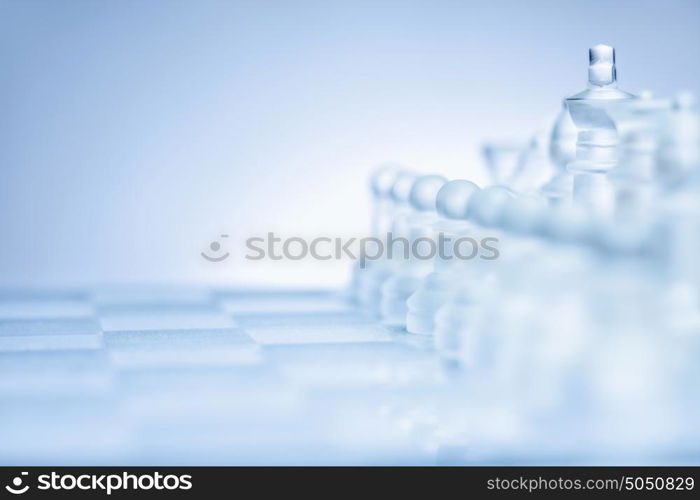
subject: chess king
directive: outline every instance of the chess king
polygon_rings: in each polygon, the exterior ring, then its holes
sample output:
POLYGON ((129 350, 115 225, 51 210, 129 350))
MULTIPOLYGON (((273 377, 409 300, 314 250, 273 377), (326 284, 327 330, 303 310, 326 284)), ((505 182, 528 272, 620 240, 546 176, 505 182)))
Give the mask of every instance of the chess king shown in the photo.
POLYGON ((599 216, 608 217, 613 214, 615 201, 615 189, 606 174, 618 164, 618 148, 625 125, 631 114, 631 104, 638 98, 634 95, 618 89, 617 82, 614 48, 606 45, 596 45, 589 50, 588 87, 583 91, 567 98, 566 103, 573 121, 578 131, 575 160, 566 167, 573 174, 573 196, 574 202, 581 204, 599 216))

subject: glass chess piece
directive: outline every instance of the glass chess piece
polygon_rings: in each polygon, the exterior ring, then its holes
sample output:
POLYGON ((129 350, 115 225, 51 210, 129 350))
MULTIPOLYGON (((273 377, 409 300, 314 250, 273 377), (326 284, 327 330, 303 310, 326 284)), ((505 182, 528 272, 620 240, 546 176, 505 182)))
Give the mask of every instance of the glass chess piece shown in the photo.
POLYGON ((576 151, 577 130, 572 120, 566 105, 566 100, 562 100, 562 108, 554 123, 549 140, 549 159, 555 170, 554 176, 541 188, 540 193, 553 205, 571 202, 573 187, 573 179, 571 174, 567 169, 567 165, 575 159, 576 151))
POLYGON ((438 175, 427 175, 418 178, 413 184, 409 197, 411 210, 405 219, 408 237, 404 241, 387 242, 386 254, 389 259, 393 261, 394 269, 391 275, 381 287, 381 316, 383 324, 391 328, 402 329, 406 327, 407 306, 406 301, 419 285, 422 278, 430 272, 435 248, 430 245, 432 241, 432 226, 437 221, 436 200, 438 192, 448 180, 438 175), (402 243, 404 258, 394 256, 394 243, 402 243))
POLYGON ((536 196, 540 193, 542 188, 551 180, 555 172, 549 157, 548 150, 548 139, 545 133, 537 132, 530 140, 528 144, 520 153, 517 162, 516 170, 512 176, 508 186, 514 191, 521 194, 536 196))
MULTIPOLYGON (((393 207, 394 202, 391 197, 392 188, 397 178, 404 169, 397 164, 387 163, 374 168, 369 181, 372 206, 370 219, 371 231, 371 237, 381 237, 382 233, 386 234, 390 230, 393 207)), ((351 281, 347 294, 348 298, 354 302, 361 303, 360 290, 363 286, 362 283, 371 271, 372 261, 366 261, 362 259, 354 262, 351 281)), ((377 264, 378 268, 382 264, 377 264)))
POLYGON ((588 86, 585 90, 566 99, 566 105, 577 128, 576 159, 567 166, 573 177, 573 199, 603 217, 611 216, 614 210, 615 191, 606 174, 618 164, 618 148, 625 119, 629 117, 629 105, 637 97, 618 89, 614 48, 606 45, 596 45, 589 50, 588 86))
MULTIPOLYGON (((494 261, 476 259, 461 273, 455 276, 457 283, 456 288, 445 304, 438 309, 434 318, 434 342, 439 356, 449 363, 460 363, 468 367, 478 363, 478 356, 468 356, 460 360, 461 343, 466 343, 469 347, 477 343, 472 336, 476 324, 479 320, 486 298, 493 287, 496 266, 494 261)), ((504 205, 515 195, 504 186, 490 186, 476 192, 470 197, 467 209, 467 217, 472 224, 473 238, 479 242, 485 238, 500 238, 501 234, 499 223, 504 205)))
POLYGON ((524 148, 523 145, 515 141, 503 140, 505 141, 490 141, 483 144, 481 150, 487 172, 490 178, 492 185, 508 185, 516 174, 518 169, 520 156, 524 148))
POLYGON ((668 115, 664 124, 658 154, 658 174, 664 186, 671 188, 679 185, 689 177, 700 175, 700 114, 697 110, 694 95, 686 90, 678 93, 673 101, 672 108, 668 115))
POLYGON ((700 261, 698 257, 700 253, 700 176, 691 176, 664 192, 659 204, 654 226, 657 255, 659 259, 658 264, 664 276, 665 285, 659 294, 665 305, 666 330, 675 335, 687 335, 696 336, 700 329, 700 261))
POLYGON ((421 282, 418 288, 407 300, 407 311, 406 328, 409 333, 432 335, 434 328, 434 314, 448 299, 451 293, 458 283, 464 267, 472 260, 479 257, 473 253, 479 253, 478 242, 472 238, 468 239, 472 246, 466 251, 456 247, 459 238, 468 237, 470 226, 468 219, 468 204, 473 194, 479 190, 478 185, 466 180, 454 180, 447 183, 439 190, 436 200, 436 208, 440 220, 434 224, 434 238, 440 250, 433 262, 433 270, 421 282))
MULTIPOLYGON (((388 231, 384 233, 375 233, 378 239, 385 241, 390 235, 394 238, 408 238, 408 219, 411 213, 409 198, 412 187, 418 175, 408 170, 399 170, 396 174, 388 190, 388 195, 382 207, 387 209, 387 217, 382 219, 381 223, 374 223, 375 231, 382 231, 388 226, 388 231)), ((384 283, 392 274, 396 266, 396 262, 389 258, 385 251, 378 260, 364 260, 365 268, 361 270, 359 261, 356 265, 357 272, 356 291, 357 301, 363 310, 374 316, 380 316, 381 290, 384 283)))
POLYGON ((587 292, 588 315, 591 320, 585 351, 581 355, 580 374, 583 400, 587 408, 591 446, 617 454, 628 456, 639 453, 655 455, 674 438, 673 433, 680 427, 673 422, 682 414, 677 406, 678 400, 675 393, 676 369, 674 339, 662 333, 662 303, 659 299, 660 278, 653 251, 656 242, 650 221, 631 222, 611 220, 597 225, 592 240, 597 272, 591 275, 591 283, 587 292))
POLYGON ((650 91, 642 91, 636 100, 629 104, 630 114, 620 148, 620 157, 618 165, 608 172, 608 177, 615 188, 615 216, 623 218, 650 219, 661 187, 657 179, 657 162, 661 128, 672 105, 669 100, 655 98, 650 91))

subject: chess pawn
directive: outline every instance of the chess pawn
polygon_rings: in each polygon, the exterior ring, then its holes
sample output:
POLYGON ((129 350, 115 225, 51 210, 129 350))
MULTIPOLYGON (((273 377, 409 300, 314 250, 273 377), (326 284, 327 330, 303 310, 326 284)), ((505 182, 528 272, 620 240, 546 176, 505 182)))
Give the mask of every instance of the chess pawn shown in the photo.
POLYGON ((494 365, 494 375, 501 379, 516 379, 513 384, 517 384, 517 380, 523 374, 518 374, 518 370, 526 371, 530 368, 519 358, 521 350, 528 351, 527 343, 532 334, 540 330, 543 317, 542 311, 537 306, 534 291, 540 283, 540 273, 535 264, 542 255, 547 250, 542 241, 542 231, 547 211, 546 200, 529 196, 516 196, 505 203, 501 212, 500 223, 504 234, 499 238, 500 256, 495 272, 495 286, 498 292, 497 299, 487 305, 491 312, 487 316, 494 319, 482 335, 492 335, 496 348, 496 357, 494 365))
POLYGON ((700 253, 700 177, 694 176, 665 193, 660 205, 657 223, 654 227, 655 233, 654 240, 660 243, 658 247, 659 265, 663 272, 666 283, 663 293, 666 306, 667 329, 674 333, 689 334, 696 335, 700 328, 700 261, 698 257, 700 253))
POLYGON ((575 160, 566 167, 573 174, 573 199, 599 215, 605 217, 612 215, 614 209, 615 191, 606 174, 617 165, 620 131, 629 112, 629 104, 635 99, 633 95, 618 89, 617 83, 614 48, 604 45, 595 45, 589 52, 588 88, 582 92, 567 98, 566 103, 578 131, 575 160))
MULTIPOLYGON (((377 237, 390 230, 392 206, 391 193, 393 185, 402 169, 398 165, 392 164, 384 164, 374 169, 369 181, 372 200, 371 221, 371 235, 377 237)), ((372 264, 372 261, 366 262, 362 259, 353 265, 352 279, 348 292, 348 296, 352 301, 359 302, 359 296, 358 292, 365 275, 370 272, 369 268, 372 264), (364 262, 364 266, 360 266, 360 262, 364 262)))
MULTIPOLYGON (((376 231, 389 231, 384 233, 378 232, 374 235, 381 240, 385 240, 390 235, 395 238, 408 237, 408 218, 411 212, 409 200, 411 189, 418 174, 405 170, 399 170, 393 178, 393 182, 389 183, 389 175, 383 174, 374 178, 377 182, 373 186, 373 192, 382 193, 382 213, 386 207, 388 218, 382 215, 381 222, 375 222, 374 226, 376 231)), ((371 315, 380 316, 381 288, 384 283, 391 275, 396 264, 383 253, 379 259, 364 261, 365 268, 361 270, 359 262, 357 266, 356 296, 358 302, 363 309, 371 315)))
POLYGON ((411 193, 415 183, 421 176, 414 172, 403 172, 398 175, 391 192, 392 205, 391 230, 392 234, 399 237, 409 237, 410 228, 409 223, 413 210, 411 203, 411 193))
POLYGON ((572 120, 566 105, 566 100, 563 100, 561 110, 555 122, 550 135, 549 150, 549 160, 556 170, 553 178, 539 190, 552 206, 570 202, 572 197, 573 183, 572 175, 567 169, 567 165, 575 159, 576 150, 577 130, 572 120))
POLYGON ((596 287, 591 297, 593 306, 591 317, 596 319, 598 329, 629 328, 633 325, 642 325, 638 321, 644 314, 648 314, 654 305, 658 305, 658 300, 654 299, 648 304, 634 301, 646 293, 649 299, 658 292, 658 270, 653 264, 654 250, 654 224, 648 220, 622 220, 612 219, 595 225, 592 241, 599 270, 595 275, 596 287))
MULTIPOLYGON (((470 261, 470 267, 455 277, 458 281, 457 287, 446 303, 437 310, 434 319, 434 340, 437 352, 444 361, 459 363, 467 370, 473 370, 478 365, 482 346, 481 339, 475 338, 476 326, 481 319, 484 306, 494 289, 495 261, 480 259, 470 261)), ((503 206, 514 196, 511 190, 501 186, 491 186, 475 192, 470 198, 467 208, 467 218, 474 225, 473 229, 476 241, 482 241, 484 237, 499 238, 498 226, 503 206)))
POLYGON ((620 159, 618 165, 608 172, 608 177, 615 187, 615 213, 617 217, 628 218, 649 219, 659 190, 656 178, 658 153, 661 125, 665 120, 671 104, 668 100, 656 99, 649 91, 645 91, 629 105, 630 114, 620 150, 620 159))
POLYGON ((447 300, 459 281, 459 276, 466 261, 461 259, 469 257, 469 261, 475 257, 473 248, 468 255, 458 249, 455 256, 455 246, 460 237, 466 236, 469 230, 467 219, 468 204, 472 195, 479 190, 478 186, 466 180, 454 180, 447 183, 439 190, 436 200, 436 209, 440 219, 434 226, 434 238, 438 243, 440 251, 433 262, 433 271, 421 281, 420 285, 407 301, 407 311, 406 328, 409 333, 432 335, 434 327, 434 314, 447 300))
MULTIPOLYGON (((505 264, 509 265, 516 259, 521 259, 522 255, 540 246, 540 237, 547 206, 546 200, 533 196, 516 196, 506 202, 501 213, 500 224, 504 231, 502 238, 503 251, 499 268, 503 268, 505 264)), ((517 266, 518 270, 527 272, 531 271, 527 266, 521 267, 517 266)), ((509 272, 503 269, 504 274, 509 272)))
POLYGON ((437 251, 437 246, 432 237, 432 226, 437 221, 436 200, 438 192, 447 181, 444 177, 437 175, 427 175, 418 178, 413 184, 409 197, 411 210, 406 219, 408 237, 401 240, 387 241, 386 255, 394 263, 394 270, 381 289, 381 316, 383 325, 397 329, 404 329, 406 325, 407 306, 406 301, 415 292, 421 281, 431 270, 431 262, 437 251), (395 256, 397 243, 400 244, 403 255, 395 256))
POLYGON ((598 253, 596 267, 600 270, 595 274, 590 296, 590 317, 594 319, 580 368, 582 377, 583 399, 593 411, 587 419, 592 422, 598 436, 604 436, 605 441, 592 444, 626 452, 642 449, 645 445, 658 446, 669 438, 669 433, 679 427, 673 419, 681 417, 674 391, 678 388, 673 372, 677 368, 672 337, 661 334, 661 314, 660 287, 651 249, 656 243, 651 225, 647 221, 636 223, 611 221, 600 225, 593 242, 598 253))
POLYGON ((538 311, 533 308, 527 292, 528 281, 525 273, 512 280, 504 275, 523 265, 525 241, 538 232, 546 205, 545 201, 532 197, 504 196, 500 203, 492 205, 498 215, 495 219, 496 226, 501 228, 499 246, 506 238, 511 240, 501 250, 501 255, 493 269, 477 276, 469 276, 453 300, 439 311, 436 317, 436 341, 440 340, 438 353, 459 366, 464 377, 481 386, 492 398, 490 404, 505 411, 529 408, 518 394, 518 389, 530 389, 525 383, 527 371, 531 368, 528 355, 532 348, 527 344, 534 332, 538 332, 538 311), (510 286, 517 286, 517 290, 511 290, 510 286))
POLYGON ((695 403, 686 406, 682 411, 685 421, 683 441, 686 449, 697 448, 700 443, 700 431, 696 425, 700 416, 700 390, 697 382, 700 378, 700 293, 700 202, 700 176, 687 173, 677 179, 684 179, 666 193, 658 223, 655 227, 654 241, 660 242, 660 263, 665 283, 658 296, 663 305, 664 337, 676 343, 680 355, 672 362, 684 370, 678 379, 678 386, 682 393, 679 397, 682 401, 695 403))
MULTIPOLYGON (((565 217, 577 207, 570 205, 548 206, 547 201, 529 197, 513 198, 504 206, 501 217, 503 227, 511 236, 504 235, 503 262, 499 263, 498 281, 479 322, 468 338, 461 342, 460 360, 479 363, 479 380, 489 380, 491 390, 522 421, 519 425, 526 425, 531 418, 540 421, 560 414, 552 410, 567 409, 567 397, 571 388, 566 383, 571 365, 575 367, 581 348, 580 341, 581 335, 573 331, 577 324, 569 330, 569 324, 580 320, 583 316, 581 307, 574 307, 568 297, 563 297, 559 304, 554 299, 558 298, 556 290, 574 291, 578 283, 576 269, 580 267, 578 259, 557 259, 548 230, 554 213, 565 215, 555 218, 557 226, 562 228, 561 237, 574 247, 578 247, 580 242, 577 225, 581 226, 578 217, 565 217), (549 268, 552 257, 557 265, 549 268), (474 345, 486 346, 475 351, 474 345), (571 283, 561 283, 569 277, 571 283)), ((547 436, 535 436, 544 443, 547 436)))
POLYGON ((372 196, 372 222, 371 226, 372 236, 378 237, 382 236, 391 230, 392 217, 392 213, 394 202, 392 198, 392 190, 398 178, 403 173, 407 173, 406 169, 396 164, 389 163, 381 166, 375 169, 370 179, 370 188, 372 196))
POLYGON ((680 413, 684 419, 683 443, 688 449, 697 448, 700 438, 697 422, 700 417, 700 395, 697 382, 700 378, 700 369, 697 361, 700 351, 700 268, 700 178, 694 175, 667 192, 658 222, 655 226, 654 241, 659 242, 660 267, 663 273, 664 284, 656 294, 664 312, 660 315, 664 324, 660 331, 669 342, 673 342, 679 354, 673 360, 673 365, 683 370, 676 380, 676 387, 682 392, 678 396, 678 400, 695 403, 686 406, 680 413))
POLYGON ((695 98, 690 92, 680 92, 673 101, 671 112, 668 115, 664 128, 659 149, 658 174, 663 184, 668 187, 678 186, 687 177, 700 174, 700 115, 695 107, 695 98))
POLYGON ((570 383, 570 376, 575 369, 585 346, 589 319, 584 306, 589 277, 595 269, 593 265, 588 244, 593 227, 593 220, 582 206, 571 204, 561 204, 549 208, 544 215, 542 234, 544 245, 543 250, 529 260, 529 267, 533 269, 536 278, 524 283, 527 295, 532 297, 536 314, 536 328, 530 328, 529 346, 531 345, 529 364, 523 371, 522 378, 527 377, 527 390, 522 391, 524 397, 536 406, 537 410, 562 417, 562 413, 571 412, 566 397, 574 390, 570 383))

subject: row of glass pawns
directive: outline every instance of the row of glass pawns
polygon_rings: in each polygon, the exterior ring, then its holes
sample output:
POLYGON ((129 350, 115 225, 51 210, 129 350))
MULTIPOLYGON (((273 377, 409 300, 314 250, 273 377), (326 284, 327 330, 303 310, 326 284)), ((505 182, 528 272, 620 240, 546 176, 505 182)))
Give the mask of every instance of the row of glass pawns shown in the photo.
MULTIPOLYGON (((460 422, 468 415, 506 414, 518 432, 506 449, 523 439, 553 447, 553 453, 644 452, 697 453, 700 437, 696 424, 700 415, 700 315, 698 257, 700 253, 700 206, 675 203, 653 220, 623 219, 600 220, 575 203, 548 204, 540 198, 518 194, 503 186, 480 188, 466 180, 448 181, 436 175, 419 176, 403 171, 381 169, 374 178, 378 227, 391 227, 394 238, 404 235, 409 240, 438 233, 454 241, 466 235, 477 241, 487 237, 497 238, 498 259, 402 259, 402 245, 396 245, 395 258, 380 257, 355 268, 350 293, 359 306, 393 329, 431 336, 438 356, 459 372, 470 409, 460 407, 447 417, 460 422)), ((505 436, 486 422, 470 422, 467 437, 489 445, 505 436)), ((700 186, 687 192, 700 200, 700 186)))
MULTIPOLYGON (((633 263, 645 272, 633 277, 655 283, 656 302, 667 302, 669 319, 674 325, 696 326, 698 317, 696 294, 700 279, 695 258, 700 247, 697 227, 699 186, 687 165, 673 166, 674 182, 669 184, 659 181, 617 183, 616 215, 607 219, 584 206, 571 201, 571 178, 565 167, 575 131, 565 110, 554 125, 548 158, 530 148, 521 155, 519 164, 509 176, 509 182, 481 189, 468 180, 449 180, 437 175, 421 176, 393 165, 379 167, 372 177, 371 184, 374 201, 374 235, 382 239, 391 231, 394 238, 404 236, 411 242, 426 235, 438 243, 438 232, 452 241, 467 236, 479 243, 485 238, 497 238, 498 259, 455 259, 453 246, 442 249, 450 258, 419 259, 412 256, 408 259, 380 257, 366 260, 355 272, 351 292, 354 299, 368 310, 380 315, 385 324, 415 333, 436 334, 436 343, 447 349, 446 355, 455 356, 457 329, 449 317, 450 305, 472 303, 486 298, 488 291, 507 286, 512 294, 514 281, 520 275, 525 278, 531 294, 536 286, 557 289, 567 285, 581 297, 586 288, 571 277, 562 284, 562 275, 552 275, 543 269, 544 263, 550 267, 561 257, 566 256, 564 268, 568 274, 598 272, 609 281, 617 277, 611 270, 616 260, 625 258, 625 269, 633 263), (541 174, 552 171, 551 163, 559 167, 548 180, 541 174), (678 181, 682 166, 684 183, 678 181), (567 184, 568 194, 561 187, 567 184)), ((686 96, 672 109, 689 125, 700 123, 686 96)), ((488 146, 485 151, 487 158, 508 156, 509 152, 499 152, 497 146, 488 146)), ((548 301, 542 315, 551 312, 553 304, 548 301)), ((395 244, 394 254, 401 254, 404 247, 395 244)), ((507 171, 498 164, 492 168, 499 172, 507 171)), ((461 248, 460 254, 471 253, 461 248)), ((610 283, 600 283, 606 289, 610 283)))

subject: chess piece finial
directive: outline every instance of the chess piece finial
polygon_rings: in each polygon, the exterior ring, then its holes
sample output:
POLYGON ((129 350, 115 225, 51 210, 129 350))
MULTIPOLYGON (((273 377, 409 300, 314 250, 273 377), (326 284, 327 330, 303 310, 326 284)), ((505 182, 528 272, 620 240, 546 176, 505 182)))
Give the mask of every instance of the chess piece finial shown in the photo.
POLYGON ((589 49, 589 57, 588 80, 590 85, 595 86, 607 86, 616 85, 617 79, 615 60, 615 49, 609 45, 599 44, 589 49))

